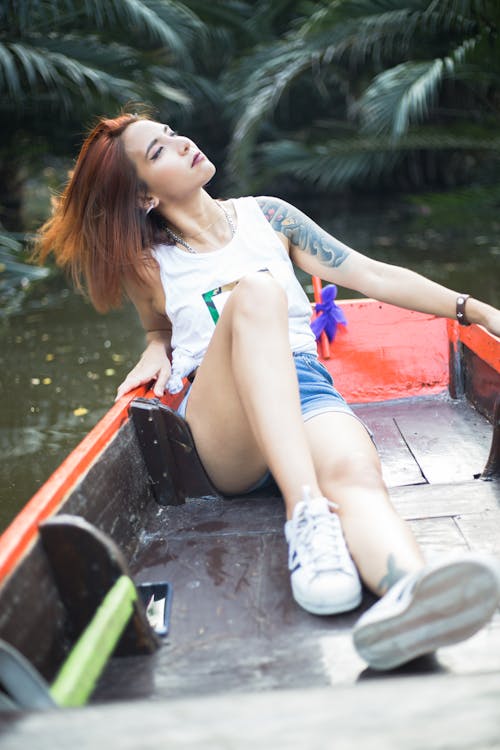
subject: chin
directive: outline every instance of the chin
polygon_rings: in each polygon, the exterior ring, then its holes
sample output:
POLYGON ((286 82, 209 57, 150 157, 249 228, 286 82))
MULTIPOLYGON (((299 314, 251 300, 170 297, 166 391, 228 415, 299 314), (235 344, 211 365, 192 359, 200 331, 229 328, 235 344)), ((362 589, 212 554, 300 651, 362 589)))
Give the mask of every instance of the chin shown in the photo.
POLYGON ((207 159, 206 162, 207 171, 209 176, 207 178, 205 184, 207 184, 209 180, 211 180, 213 176, 214 176, 216 172, 216 168, 214 164, 207 159))

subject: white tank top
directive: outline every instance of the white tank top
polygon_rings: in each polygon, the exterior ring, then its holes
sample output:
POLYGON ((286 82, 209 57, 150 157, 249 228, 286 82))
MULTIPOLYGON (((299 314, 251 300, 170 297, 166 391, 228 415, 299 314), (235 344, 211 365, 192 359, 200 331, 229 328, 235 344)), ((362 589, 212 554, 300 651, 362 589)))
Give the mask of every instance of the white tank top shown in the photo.
POLYGON ((288 253, 262 212, 255 198, 246 197, 233 200, 237 218, 236 232, 229 244, 217 250, 206 253, 192 254, 173 245, 162 244, 155 247, 153 253, 159 265, 161 278, 166 300, 166 313, 172 324, 172 375, 167 386, 172 393, 181 389, 181 378, 188 374, 201 363, 226 300, 237 282, 248 273, 267 270, 284 289, 288 297, 289 338, 292 351, 317 353, 315 337, 310 327, 311 305, 296 277, 288 253))

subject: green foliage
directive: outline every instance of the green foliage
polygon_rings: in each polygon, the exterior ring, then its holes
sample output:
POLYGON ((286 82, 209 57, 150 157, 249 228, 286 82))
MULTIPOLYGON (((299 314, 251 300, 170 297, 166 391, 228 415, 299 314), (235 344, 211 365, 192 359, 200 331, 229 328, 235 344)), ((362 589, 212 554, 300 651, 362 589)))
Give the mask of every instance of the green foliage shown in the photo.
POLYGON ((97 113, 113 112, 129 101, 145 101, 156 107, 158 115, 198 141, 219 167, 227 160, 213 187, 215 192, 270 190, 291 180, 312 190, 449 187, 489 173, 497 162, 500 89, 500 4, 494 0, 284 0, 224 0, 212 3, 196 0, 14 0, 0 4, 0 118, 3 135, 0 156, 0 225, 18 230, 22 188, 47 154, 74 155, 82 133, 97 113))
MULTIPOLYGON (((32 0, 8 3, 0 19, 0 73, 1 111, 10 110, 21 117, 25 109, 51 110, 68 116, 96 103, 123 103, 129 99, 151 94, 159 83, 169 83, 168 67, 190 59, 188 43, 203 31, 203 24, 180 3, 170 2, 127 0, 86 0, 80 3, 69 0, 52 0, 44 3, 32 0)), ((171 101, 185 103, 189 98, 188 93, 171 83, 171 101)))
POLYGON ((196 62, 196 56, 207 42, 210 35, 206 24, 184 3, 172 0, 17 0, 0 4, 0 123, 2 130, 0 149, 0 226, 19 231, 23 186, 28 178, 41 167, 41 156, 53 153, 71 155, 82 133, 97 114, 116 111, 130 101, 144 101, 156 107, 164 117, 182 118, 197 99, 218 100, 217 86, 204 76, 196 62))
POLYGON ((263 44, 240 61, 227 80, 236 108, 230 156, 230 171, 236 185, 246 191, 255 189, 263 180, 286 174, 332 189, 367 180, 372 184, 381 179, 401 188, 403 173, 408 186, 424 184, 442 186, 471 177, 465 168, 454 169, 458 157, 477 172, 486 153, 497 160, 500 89, 500 5, 492 0, 339 0, 315 5, 313 13, 305 13, 305 3, 297 3, 297 16, 282 39, 263 44), (285 99, 311 114, 308 125, 297 129, 280 123, 279 109, 285 99), (327 116, 316 117, 318 94, 322 97, 327 116), (299 82, 309 80, 309 96, 299 82), (339 94, 344 98, 339 124, 339 94), (330 124, 330 132, 325 134, 325 121, 330 124))

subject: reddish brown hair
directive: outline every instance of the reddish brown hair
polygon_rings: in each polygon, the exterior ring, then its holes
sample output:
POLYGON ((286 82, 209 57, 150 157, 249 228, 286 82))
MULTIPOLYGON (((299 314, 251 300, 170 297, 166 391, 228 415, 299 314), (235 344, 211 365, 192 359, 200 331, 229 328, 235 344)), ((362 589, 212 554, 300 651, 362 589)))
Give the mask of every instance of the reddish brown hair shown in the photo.
POLYGON ((133 164, 126 155, 121 135, 130 124, 146 117, 142 115, 122 114, 112 119, 102 118, 92 130, 83 143, 75 168, 63 193, 56 205, 52 217, 41 227, 35 242, 34 258, 42 264, 52 251, 58 264, 69 272, 76 286, 81 290, 84 282, 93 305, 100 313, 119 306, 122 300, 124 277, 140 283, 143 263, 152 257, 150 251, 161 230, 156 215, 146 216, 140 200, 147 195, 147 187, 138 177, 133 164))

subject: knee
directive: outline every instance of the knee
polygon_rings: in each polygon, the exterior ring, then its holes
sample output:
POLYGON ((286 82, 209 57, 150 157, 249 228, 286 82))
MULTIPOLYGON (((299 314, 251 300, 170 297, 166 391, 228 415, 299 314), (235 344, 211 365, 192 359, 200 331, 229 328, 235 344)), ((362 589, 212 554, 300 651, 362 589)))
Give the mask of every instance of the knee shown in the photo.
POLYGON ((288 303, 285 291, 281 286, 268 272, 256 272, 244 276, 239 282, 233 293, 233 303, 235 307, 235 311, 239 319, 260 321, 263 316, 268 321, 277 315, 287 314, 288 303))
POLYGON ((342 461, 336 462, 322 472, 320 479, 320 485, 326 496, 335 499, 336 495, 346 492, 359 492, 368 498, 370 494, 381 492, 386 493, 386 487, 383 479, 380 461, 375 453, 374 457, 358 456, 354 450, 350 455, 343 457, 342 461))

